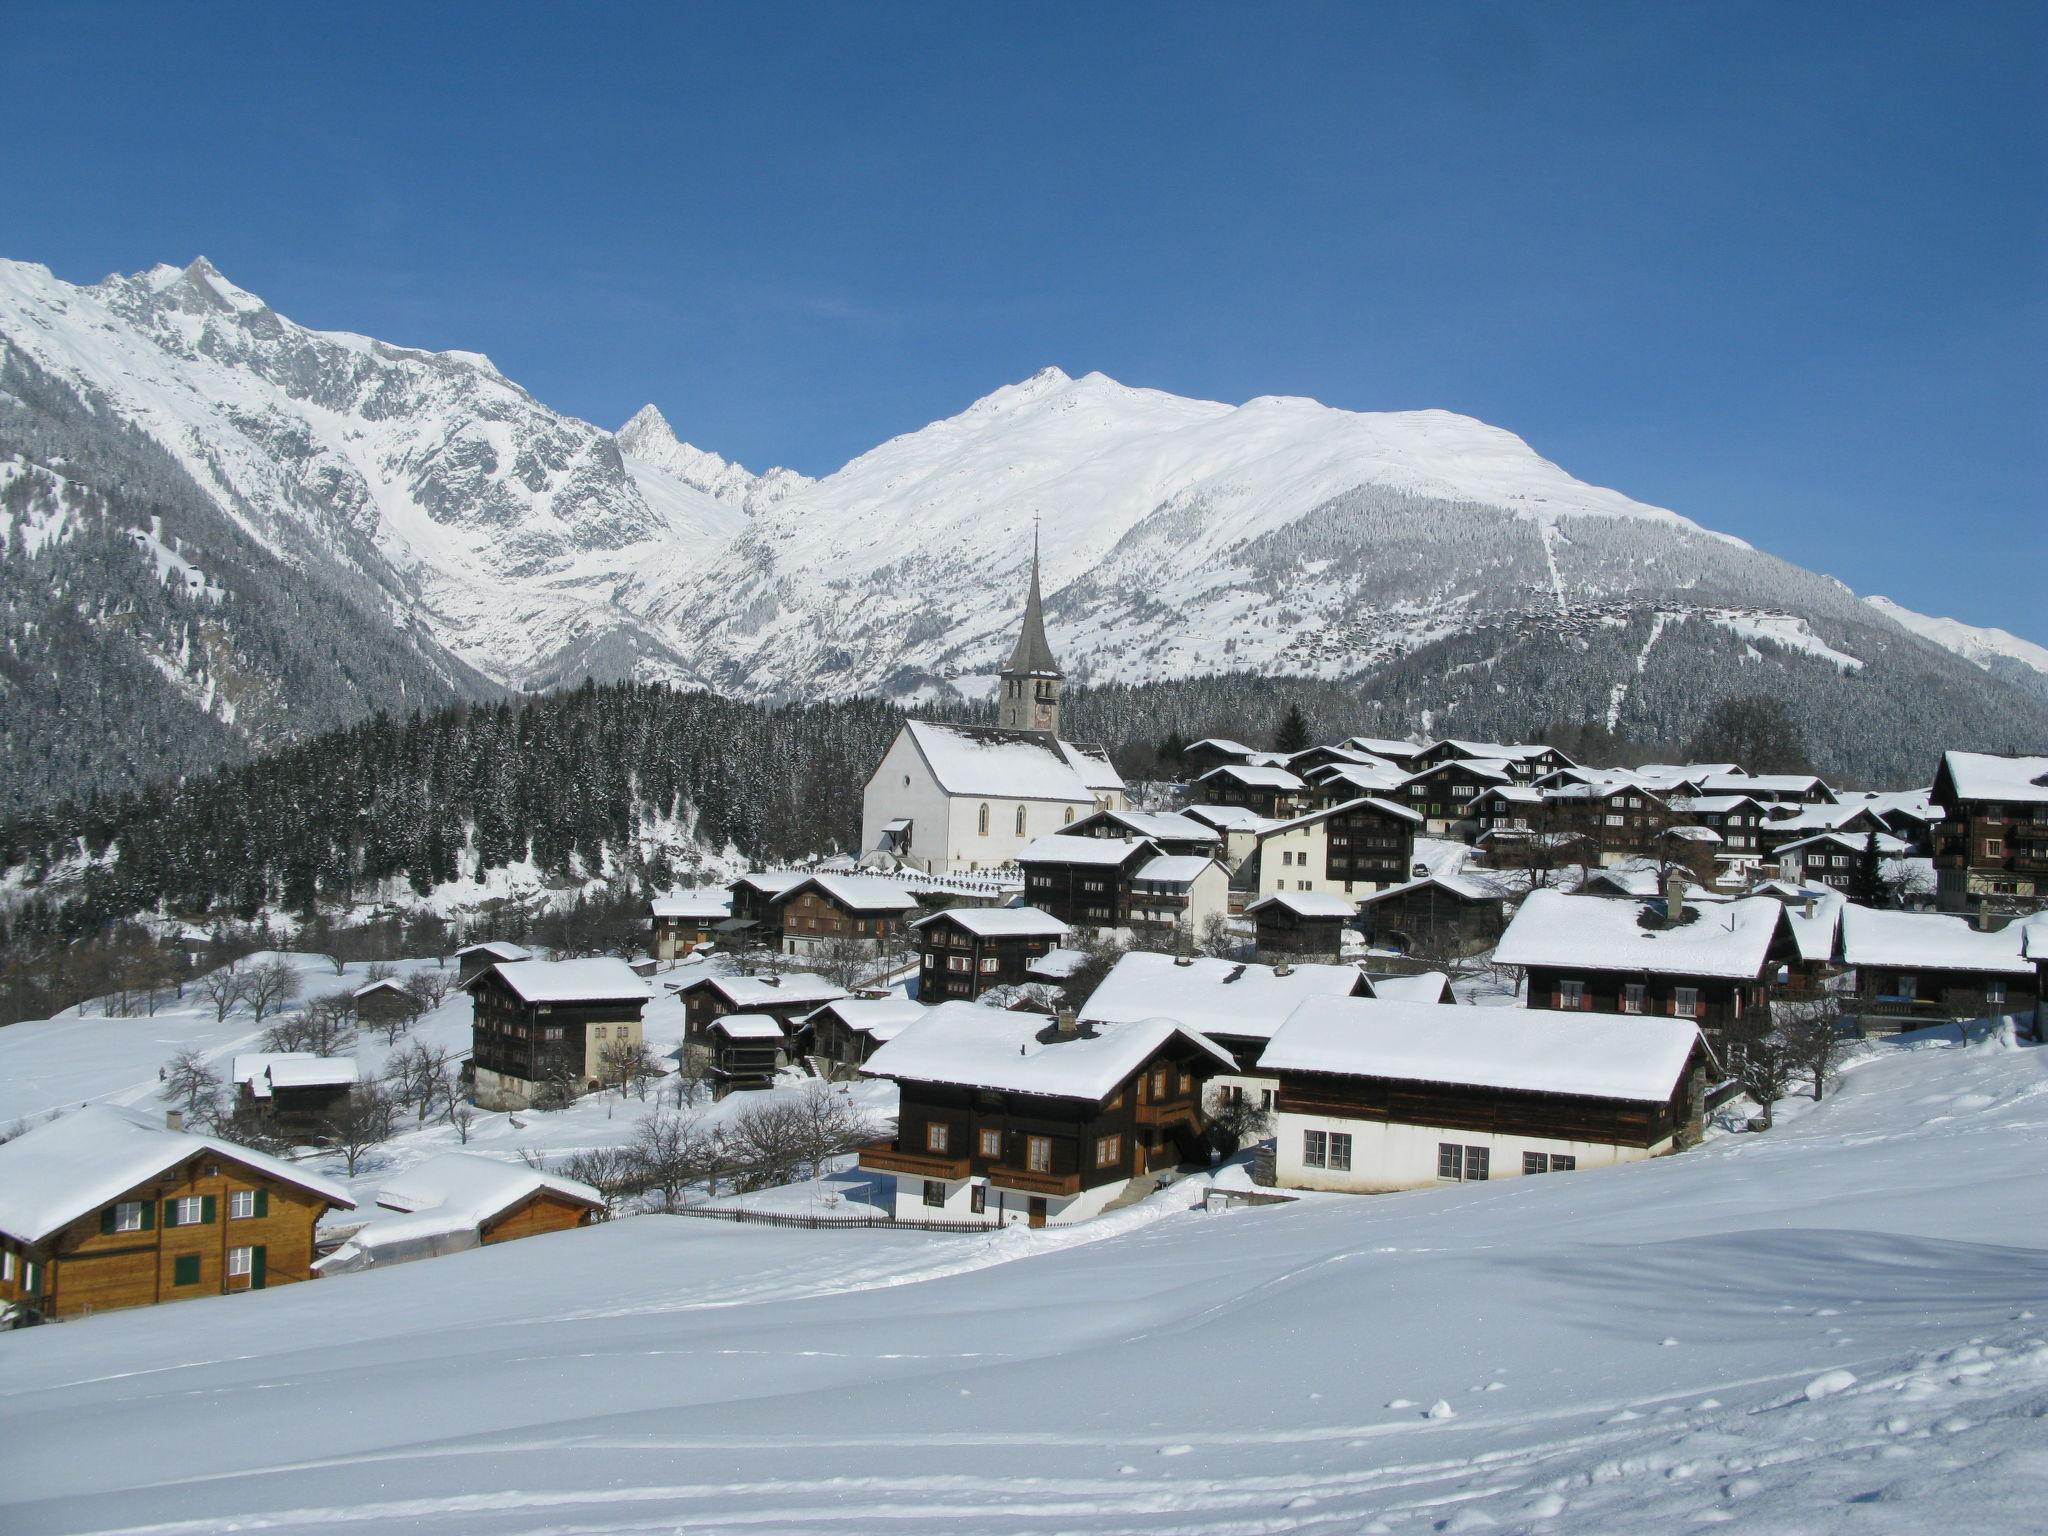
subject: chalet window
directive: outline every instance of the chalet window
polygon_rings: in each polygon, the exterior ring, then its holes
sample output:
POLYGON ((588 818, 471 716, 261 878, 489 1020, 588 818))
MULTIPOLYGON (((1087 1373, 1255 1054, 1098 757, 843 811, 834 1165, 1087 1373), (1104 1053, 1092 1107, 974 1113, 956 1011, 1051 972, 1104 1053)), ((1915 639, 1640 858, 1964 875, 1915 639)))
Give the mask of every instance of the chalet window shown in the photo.
POLYGON ((1603 818, 1604 824, 1611 827, 1621 827, 1626 823, 1623 816, 1619 814, 1606 814, 1603 818))
POLYGON ((1896 983, 1896 997, 1909 1001, 1916 999, 1918 994, 1917 973, 1899 973, 1896 983))
POLYGON ((1524 1152, 1522 1159, 1522 1173, 1526 1175, 1547 1173, 1549 1169, 1549 1158, 1545 1153, 1524 1152))
POLYGON ((1151 1095, 1154 1103, 1166 1100, 1169 1090, 1169 1069, 1162 1064, 1154 1069, 1151 1079, 1151 1095))
POLYGON ((1014 830, 1016 835, 1023 836, 1026 830, 1026 808, 1021 804, 1016 808, 1014 820, 1014 830))
MULTIPOLYGON (((542 1031, 543 1039, 547 1041, 560 1042, 564 1037, 564 1026, 548 1026, 542 1031)), ((522 1038, 526 1037, 526 1032, 523 1028, 520 1032, 522 1038)))
POLYGON ((924 1180, 922 1202, 927 1207, 943 1207, 945 1203, 945 1191, 944 1182, 937 1180, 924 1180))
POLYGON ((923 955, 921 963, 924 969, 931 969, 935 967, 936 956, 928 951, 923 955))
POLYGON ((0 1281, 11 1282, 15 1279, 16 1261, 16 1255, 11 1250, 0 1254, 0 1281))
POLYGON ((1580 1010, 1587 1006, 1585 984, 1582 980, 1570 979, 1560 979, 1558 983, 1558 1008, 1565 1010, 1580 1010))
POLYGON ((1095 1161, 1098 1168, 1115 1166, 1121 1159, 1121 1135, 1112 1135, 1098 1137, 1095 1152, 1095 1161))
POLYGON ((949 971, 960 973, 967 972, 970 968, 969 957, 962 955, 948 955, 947 960, 947 967, 949 971))
POLYGON ((2003 838, 1986 838, 1984 845, 1984 852, 1987 857, 2002 857, 2004 853, 2003 838))
POLYGON ((1457 1181, 1463 1178, 1463 1146, 1456 1144, 1443 1143, 1439 1145, 1438 1179, 1457 1181))
POLYGON ((2002 981, 1994 980, 1985 982, 1984 993, 1985 1012, 2002 1012, 2006 1001, 2006 984, 2002 981))
POLYGON ((1328 1139, 1328 1167, 1333 1171, 1349 1171, 1352 1166, 1352 1136, 1348 1133, 1330 1133, 1328 1139))
POLYGON ((607 1038, 607 1026, 603 1025, 597 1025, 594 1029, 594 1034, 596 1039, 602 1040, 607 1038))
POLYGON ((227 1272, 230 1277, 247 1277, 253 1272, 254 1247, 243 1246, 231 1248, 228 1253, 227 1272))
POLYGON ((1644 1010, 1646 988, 1644 983, 1629 983, 1624 986, 1622 1012, 1630 1014, 1641 1014, 1644 1010))
POLYGON ((987 1189, 986 1185, 977 1183, 970 1187, 970 1209, 973 1214, 984 1214, 986 1210, 986 1199, 987 1189))
POLYGON ((1576 1166, 1576 1159, 1574 1155, 1551 1154, 1550 1159, 1550 1171, 1574 1171, 1576 1166))
POLYGON ((982 836, 987 836, 990 830, 991 814, 990 806, 986 803, 982 803, 979 808, 978 815, 978 833, 982 836))
POLYGON ((1002 1149, 1002 1133, 999 1129, 985 1128, 979 1132, 980 1155, 986 1158, 1000 1158, 1002 1149))
POLYGON ((1489 1177, 1490 1154, 1488 1148, 1468 1146, 1465 1149, 1465 1168, 1464 1177, 1466 1181, 1486 1181, 1489 1177))
POLYGON ((174 1261, 173 1284, 179 1286, 199 1285, 201 1278, 201 1262, 199 1254, 178 1256, 174 1261))
POLYGON ((24 1264, 22 1285, 25 1292, 35 1295, 40 1289, 40 1265, 31 1261, 24 1264))
POLYGON ((1327 1166, 1328 1136, 1326 1132, 1315 1130, 1304 1130, 1303 1162, 1306 1167, 1322 1168, 1327 1166))
POLYGON ((927 1151, 942 1154, 949 1152, 949 1125, 939 1122, 927 1123, 926 1132, 927 1151))
POLYGON ((1271 1089, 1262 1089, 1261 1094, 1261 1108, 1268 1112, 1274 1111, 1276 1103, 1276 1091, 1271 1089))
POLYGON ((262 1208, 268 1201, 259 1201, 259 1192, 254 1190, 237 1190, 230 1194, 230 1219, 250 1219, 264 1213, 262 1208))
POLYGON ((1674 989, 1673 1014, 1678 1017, 1696 1017, 1699 1011, 1698 988, 1680 986, 1674 989))
POLYGON ((200 1224, 205 1220, 207 1197, 180 1197, 168 1203, 166 1226, 200 1224))
POLYGON ((106 1229, 113 1232, 143 1231, 144 1205, 142 1201, 126 1201, 116 1204, 112 1209, 111 1225, 106 1229))
POLYGON ((1094 892, 1103 892, 1106 888, 1105 882, 1099 880, 1083 881, 1083 891, 1094 892))
POLYGON ((998 957, 985 957, 979 963, 979 970, 985 974, 995 974, 999 969, 1000 962, 998 957))
POLYGON ((1052 1142, 1050 1137, 1042 1136, 1027 1136, 1027 1170, 1034 1172, 1050 1173, 1052 1161, 1052 1142))

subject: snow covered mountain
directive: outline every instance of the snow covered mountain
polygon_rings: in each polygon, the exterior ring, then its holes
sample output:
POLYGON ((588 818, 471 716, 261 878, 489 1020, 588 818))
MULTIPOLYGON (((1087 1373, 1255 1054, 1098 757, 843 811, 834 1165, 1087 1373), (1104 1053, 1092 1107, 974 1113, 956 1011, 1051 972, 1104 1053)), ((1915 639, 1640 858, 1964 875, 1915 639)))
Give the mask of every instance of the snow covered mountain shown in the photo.
MULTIPOLYGON (((63 433, 127 434, 168 458, 236 533, 289 570, 324 571, 350 592, 365 625, 431 651, 455 692, 627 675, 691 683, 757 698, 984 691, 1009 643, 1035 531, 1042 540, 1048 608, 1062 662, 1080 680, 1144 682, 1227 670, 1385 681, 1388 707, 1481 725, 1545 695, 1525 728, 1568 717, 1647 731, 1694 714, 1713 689, 1761 685, 1761 666, 1821 691, 1853 673, 1880 717, 1936 694, 1941 725, 1985 748, 2014 688, 1844 589, 1668 511, 1577 480, 1510 433, 1446 411, 1356 413, 1274 396, 1231 407, 1049 369, 868 452, 820 481, 775 468, 760 476, 681 440, 651 405, 614 434, 546 408, 476 353, 433 353, 294 324, 202 260, 79 287, 33 265, 0 262, 0 359, 67 397, 63 433), (1454 677, 1460 697, 1422 697, 1454 677)), ((0 454, 69 474, 8 434, 0 421, 0 454)), ((2022 689, 2021 732, 2048 728, 2039 693, 2022 689)), ((208 569, 204 542, 179 556, 208 569)))
POLYGON ((1985 670, 2013 677, 2015 667, 2037 675, 2041 687, 2048 688, 2048 649, 1998 628, 1973 626, 1955 619, 1933 617, 1907 609, 1888 598, 1876 595, 1863 599, 1868 605, 1903 627, 1951 651, 1985 670))

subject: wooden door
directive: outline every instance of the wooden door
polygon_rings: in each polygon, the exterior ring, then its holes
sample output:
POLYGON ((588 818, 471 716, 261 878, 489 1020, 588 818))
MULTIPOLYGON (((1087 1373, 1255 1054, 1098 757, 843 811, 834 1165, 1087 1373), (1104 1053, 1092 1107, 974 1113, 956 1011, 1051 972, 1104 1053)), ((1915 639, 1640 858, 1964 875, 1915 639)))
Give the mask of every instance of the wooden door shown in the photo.
POLYGON ((1033 1229, 1042 1228, 1047 1224, 1047 1201, 1045 1197, 1031 1195, 1029 1199, 1028 1214, 1028 1226, 1033 1229))

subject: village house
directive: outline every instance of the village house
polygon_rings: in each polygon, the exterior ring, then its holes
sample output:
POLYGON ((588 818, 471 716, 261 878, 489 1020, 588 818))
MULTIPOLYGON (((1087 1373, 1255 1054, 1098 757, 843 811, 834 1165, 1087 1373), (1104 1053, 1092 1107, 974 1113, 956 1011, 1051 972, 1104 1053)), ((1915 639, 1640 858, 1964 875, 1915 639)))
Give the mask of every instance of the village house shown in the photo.
POLYGON ((1853 1013, 1863 1033, 1890 1033, 1938 1024, 2034 1011, 2040 1000, 2038 970, 2023 948, 2029 924, 2012 923, 1996 931, 1981 931, 1961 915, 1877 910, 1847 902, 1840 912, 1840 959, 1854 974, 1853 994, 1843 1000, 1844 1013, 1853 1013))
POLYGON ((739 947, 757 946, 780 951, 783 940, 781 921, 783 899, 786 893, 809 878, 808 872, 796 870, 750 871, 736 878, 727 888, 729 918, 713 926, 716 934, 739 947))
POLYGON ((419 1001, 395 978, 383 978, 369 982, 350 993, 359 1023, 370 1027, 387 1026, 398 1021, 410 1019, 420 1011, 419 1001))
POLYGON ((710 1021, 700 1038, 705 1052, 704 1075, 712 1080, 716 1099, 735 1091, 763 1090, 772 1087, 776 1074, 797 1055, 803 1028, 787 1026, 782 1020, 765 1013, 727 1013, 710 1021))
POLYGON ((1280 1187, 1347 1192, 1376 1192, 1573 1170, 1648 1159, 1677 1149, 1699 1134, 1705 1053, 1697 1026, 1681 1019, 1533 1016, 1523 1011, 1349 999, 1306 1002, 1274 1033, 1260 1064, 1278 1083, 1275 1172, 1280 1187))
POLYGON ((1257 851, 1260 835, 1272 825, 1271 818, 1261 816, 1243 806, 1225 805, 1190 805, 1178 815, 1215 829, 1224 842, 1218 856, 1235 879, 1257 851))
POLYGON ((328 1210, 354 1208, 348 1190, 285 1162, 241 1146, 102 1105, 90 1105, 39 1125, 0 1146, 0 1322, 29 1322, 268 1287, 313 1278, 314 1230, 328 1210))
POLYGON ((986 727, 907 720, 870 777, 863 794, 862 848, 934 875, 1007 867, 1030 840, 1059 830, 1091 811, 1126 807, 1126 785, 1104 753, 1059 739, 1062 673, 1050 650, 1043 627, 1036 549, 1020 638, 999 677, 997 725, 986 727))
POLYGON ((1422 768, 1389 797, 1424 818, 1424 830, 1432 836, 1476 836, 1475 804, 1486 790, 1516 782, 1507 762, 1453 759, 1422 768))
POLYGON ((1226 764, 1200 776, 1192 790, 1202 803, 1242 807, 1259 816, 1270 818, 1292 816, 1311 797, 1306 781, 1283 767, 1226 764))
POLYGON ((1364 753, 1373 758, 1393 763, 1412 772, 1425 765, 1420 760, 1428 748, 1426 744, 1394 739, 1354 736, 1346 739, 1341 745, 1364 753))
POLYGON ((1817 776, 1798 774, 1752 775, 1736 768, 1724 772, 1705 775, 1696 786, 1703 795, 1745 794, 1761 802, 1816 805, 1836 803, 1838 798, 1833 789, 1817 776))
POLYGON ((1233 1060, 1215 1044, 1167 1019, 1103 1026, 1051 1023, 1041 1016, 952 1002, 941 1005, 876 1051, 864 1072, 896 1082, 901 1095, 895 1138, 861 1149, 861 1168, 893 1176, 897 1219, 1006 1224, 1021 1217, 1032 1227, 1093 1217, 1147 1174, 1206 1157, 1202 1094, 1209 1077, 1233 1070, 1233 1060))
MULTIPOLYGON (((1797 884, 1825 884, 1840 890, 1848 890, 1864 854, 1868 831, 1858 835, 1831 832, 1817 834, 1780 844, 1773 854, 1778 879, 1797 884)), ((1884 861, 1905 857, 1910 846, 1888 834, 1877 834, 1877 847, 1880 863, 1880 879, 1884 861)))
POLYGON ((1031 907, 1009 908, 958 907, 946 909, 917 920, 912 924, 920 956, 917 1002, 931 1005, 950 999, 973 1000, 991 988, 1031 983, 1030 964, 1054 950, 1071 931, 1070 925, 1051 914, 1031 907))
POLYGON ((709 889, 652 899, 649 904, 650 933, 650 952, 657 961, 672 962, 717 939, 720 926, 732 916, 730 891, 718 888, 709 889))
POLYGON ((1255 901, 1244 910, 1254 921, 1257 951, 1266 961, 1302 959, 1336 963, 1342 956, 1344 930, 1354 919, 1357 912, 1351 899, 1328 891, 1282 891, 1255 901))
POLYGON ((1779 967, 1795 959, 1798 951, 1781 903, 1772 898, 1751 897, 1705 906, 1685 902, 1681 875, 1661 902, 1639 902, 1538 891, 1528 896, 1496 947, 1495 962, 1525 968, 1529 1009, 1687 1019, 1714 1033, 1764 1005, 1779 967))
POLYGON ((485 970, 495 965, 507 965, 534 959, 533 952, 521 945, 503 941, 483 941, 460 948, 454 953, 458 963, 458 987, 466 985, 485 970))
POLYGON ((1385 799, 1365 797, 1330 806, 1269 826, 1259 837, 1257 892, 1261 898, 1285 891, 1364 894, 1408 880, 1414 861, 1414 840, 1423 818, 1417 811, 1385 799))
POLYGON ((1203 937, 1228 916, 1230 901, 1230 875, 1223 865, 1206 855, 1161 855, 1142 863, 1129 873, 1123 893, 1123 926, 1130 928, 1138 942, 1169 943, 1179 936, 1191 939, 1203 937))
POLYGON ((1126 840, 1056 834, 1036 839, 1016 854, 1016 861, 1023 870, 1026 902, 1076 928, 1099 929, 1125 926, 1127 919, 1129 882, 1136 870, 1162 855, 1149 839, 1126 840))
POLYGON ((1336 964, 1251 964, 1206 957, 1178 957, 1136 950, 1121 957, 1077 1013, 1082 1024, 1109 1026, 1165 1017, 1192 1029, 1232 1055, 1234 1070, 1211 1078, 1209 1105, 1245 1100, 1269 1109, 1278 1085, 1257 1066, 1270 1034, 1307 999, 1370 995, 1370 983, 1356 967, 1336 964))
POLYGON ((874 1051, 926 1014, 921 987, 919 1000, 894 991, 884 996, 847 997, 830 1002, 806 1016, 802 1022, 813 1060, 829 1069, 830 1076, 850 1076, 871 1057, 874 1051))
POLYGON ((1107 810, 1089 814, 1063 829, 1062 835, 1116 839, 1142 838, 1152 842, 1161 854, 1172 856, 1204 856, 1222 858, 1224 850, 1224 834, 1211 824, 1186 813, 1107 810))
POLYGON ((589 1225, 600 1218, 605 1208, 602 1194, 587 1184, 512 1162, 465 1152, 446 1152, 425 1159, 379 1189, 374 1201, 380 1212, 314 1265, 321 1275, 351 1273, 589 1225))
POLYGON ((1788 963, 1787 981, 1792 991, 1817 991, 1845 970, 1839 959, 1840 918, 1846 902, 1842 892, 1829 885, 1803 885, 1782 881, 1765 881, 1750 890, 1750 895, 1775 897, 1783 903, 1795 943, 1796 959, 1788 963))
POLYGON ((476 1103, 487 1110, 515 1110, 597 1089, 604 1083, 607 1051, 620 1054, 640 1046, 642 1011, 651 994, 650 986, 624 962, 610 957, 557 961, 534 960, 491 967, 466 984, 473 1001, 473 1053, 476 1103))
POLYGON ((1481 763, 1503 768, 1512 780, 1527 783, 1566 768, 1576 767, 1574 760, 1559 750, 1543 744, 1517 744, 1470 741, 1445 738, 1431 743, 1419 750, 1409 761, 1413 771, 1420 771, 1448 763, 1481 763))
POLYGON ((1356 921, 1368 948, 1453 959, 1480 953, 1496 944, 1508 922, 1507 891, 1495 875, 1469 867, 1462 870, 1428 873, 1359 899, 1356 921))
POLYGON ((1774 859, 1787 846, 1821 834, 1831 833, 1854 838, 1858 843, 1871 830, 1883 830, 1877 811, 1865 804, 1791 804, 1782 802, 1767 807, 1757 827, 1759 850, 1766 860, 1774 859))
POLYGON ((1182 750, 1183 779, 1192 781, 1217 768, 1228 765, 1247 765, 1268 756, 1245 744, 1228 738, 1207 738, 1190 744, 1182 750))
POLYGON ((1410 777, 1408 769, 1391 764, 1374 762, 1367 764, 1335 765, 1316 768, 1306 775, 1311 787, 1311 799, 1316 805, 1329 806, 1371 796, 1386 798, 1397 796, 1410 777))
POLYGON ((708 1075, 714 1064, 714 1049, 709 1032, 713 1022, 732 1014, 761 1014, 772 1018, 781 1026, 786 1043, 800 1033, 801 1020, 827 1003, 849 996, 847 989, 812 973, 762 974, 750 975, 711 974, 697 977, 674 989, 685 1006, 685 1041, 678 1054, 685 1071, 694 1076, 708 1075))
POLYGON ((804 958, 831 952, 832 947, 849 941, 874 945, 876 952, 899 946, 905 939, 908 921, 921 909, 917 894, 902 883, 885 878, 858 874, 815 874, 783 890, 773 925, 781 931, 784 953, 804 958))
POLYGON ((344 1107, 359 1080, 359 1064, 354 1057, 325 1058, 304 1052, 238 1054, 231 1061, 230 1080, 239 1100, 284 1138, 311 1142, 330 1134, 331 1122, 344 1107))
POLYGON ((1935 836, 1944 818, 1942 809, 1934 803, 1929 788, 1885 791, 1838 791, 1843 806, 1868 810, 1876 819, 1881 829, 1909 844, 1914 856, 1933 856, 1935 836))
POLYGON ((1933 831, 1937 902, 1944 911, 2010 913, 2048 903, 2048 756, 2010 756, 1950 751, 1943 756, 1929 796, 1944 818, 1933 831))
POLYGON ((1761 825, 1765 817, 1765 805, 1750 795, 1726 794, 1722 795, 1675 795, 1666 804, 1678 823, 1700 826, 1718 833, 1721 839, 1720 859, 1736 874, 1754 868, 1762 856, 1761 825))

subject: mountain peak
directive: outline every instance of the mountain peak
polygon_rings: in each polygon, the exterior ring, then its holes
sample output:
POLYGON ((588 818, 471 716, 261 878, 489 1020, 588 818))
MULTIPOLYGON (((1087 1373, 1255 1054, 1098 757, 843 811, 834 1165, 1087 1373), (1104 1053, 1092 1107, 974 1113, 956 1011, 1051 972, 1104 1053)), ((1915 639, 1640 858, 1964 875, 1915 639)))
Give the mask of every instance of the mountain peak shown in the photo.
POLYGON ((649 403, 642 406, 614 435, 625 452, 644 458, 653 456, 648 450, 665 448, 671 445, 680 446, 680 442, 666 418, 654 404, 649 403))

